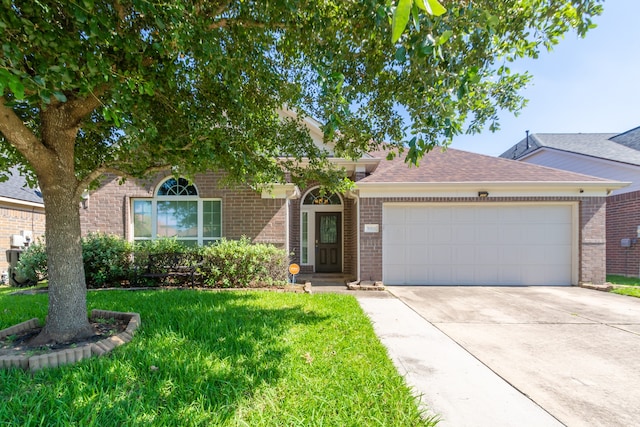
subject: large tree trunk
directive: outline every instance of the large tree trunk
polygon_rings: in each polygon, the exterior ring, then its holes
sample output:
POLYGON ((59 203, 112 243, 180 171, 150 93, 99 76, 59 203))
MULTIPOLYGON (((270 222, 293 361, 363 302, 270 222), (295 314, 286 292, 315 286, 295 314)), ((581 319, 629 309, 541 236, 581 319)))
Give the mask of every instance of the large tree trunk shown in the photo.
POLYGON ((67 342, 81 340, 95 333, 88 320, 86 301, 86 287, 82 254, 80 217, 79 210, 79 183, 75 175, 74 154, 74 147, 77 134, 77 118, 67 111, 65 104, 42 111, 42 138, 44 150, 39 156, 39 161, 34 167, 37 175, 44 201, 46 219, 45 236, 48 267, 49 291, 49 309, 44 329, 32 342, 39 344, 53 342, 67 342))
POLYGON ((79 210, 79 204, 74 190, 64 188, 64 182, 58 186, 41 187, 44 199, 46 218, 45 238, 48 263, 49 293, 49 310, 44 329, 39 336, 34 339, 35 343, 58 342, 67 342, 82 339, 95 333, 88 320, 86 300, 86 286, 82 256, 81 233, 79 210))

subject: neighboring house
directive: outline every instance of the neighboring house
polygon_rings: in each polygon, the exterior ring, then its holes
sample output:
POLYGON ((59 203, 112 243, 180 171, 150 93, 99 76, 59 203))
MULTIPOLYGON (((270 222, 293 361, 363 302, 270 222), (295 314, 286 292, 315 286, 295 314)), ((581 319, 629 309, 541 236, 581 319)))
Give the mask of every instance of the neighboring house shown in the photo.
POLYGON ((133 242, 171 236, 190 244, 208 244, 222 238, 236 239, 247 235, 252 241, 270 243, 286 249, 304 273, 341 273, 354 280, 383 281, 386 285, 405 284, 443 285, 575 285, 581 282, 601 283, 605 282, 605 196, 623 186, 619 182, 450 149, 444 152, 437 150, 426 155, 419 167, 408 167, 400 157, 388 162, 384 152, 370 154, 357 161, 334 158, 336 164, 345 168, 357 188, 346 194, 322 195, 315 186, 301 190, 292 184, 275 185, 270 193, 261 193, 244 186, 233 188, 218 186, 223 173, 215 172, 197 175, 192 183, 162 173, 147 181, 128 180, 121 186, 116 176, 107 177, 100 188, 91 194, 86 209, 81 209, 83 232, 98 231, 118 234, 133 242))
POLYGON ((531 134, 502 154, 501 157, 590 175, 617 181, 628 182, 628 186, 614 190, 607 198, 606 238, 607 242, 607 273, 631 276, 640 276, 640 188, 640 126, 626 132, 618 134, 610 133, 582 134, 531 134))
POLYGON ((45 225, 44 205, 41 193, 36 189, 29 188, 24 177, 19 174, 17 168, 12 168, 9 172, 7 181, 0 182, 0 251, 0 272, 7 272, 9 265, 5 255, 7 250, 20 248, 27 237, 32 241, 44 235, 45 225))

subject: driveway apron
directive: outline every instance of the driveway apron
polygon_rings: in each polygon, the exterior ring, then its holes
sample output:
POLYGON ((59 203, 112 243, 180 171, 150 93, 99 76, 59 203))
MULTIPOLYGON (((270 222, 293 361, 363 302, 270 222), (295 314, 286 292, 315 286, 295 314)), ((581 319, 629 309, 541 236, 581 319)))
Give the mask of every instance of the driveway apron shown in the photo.
MULTIPOLYGON (((425 320, 464 349, 478 361, 562 423, 569 426, 635 426, 640 424, 640 299, 573 287, 413 287, 392 287, 388 290, 416 314, 415 327, 425 320)), ((445 420, 465 405, 473 407, 482 415, 481 401, 448 402, 454 407, 442 407, 445 420)), ((548 425, 545 420, 533 421, 527 412, 509 415, 513 425, 548 425)), ((429 348, 423 348, 414 354, 419 360, 423 353, 437 352, 442 340, 438 337, 429 348)), ((496 393, 497 406, 506 410, 514 404, 496 393)), ((494 425, 479 416, 472 424, 445 423, 441 425, 494 425)), ((425 392, 425 401, 429 404, 430 394, 438 395, 437 383, 425 392)), ((431 408, 439 412, 437 395, 431 408)), ((461 383, 460 396, 465 396, 465 385, 461 383)), ((428 366, 423 373, 429 382, 428 366)), ((472 382, 466 387, 477 387, 472 382)))

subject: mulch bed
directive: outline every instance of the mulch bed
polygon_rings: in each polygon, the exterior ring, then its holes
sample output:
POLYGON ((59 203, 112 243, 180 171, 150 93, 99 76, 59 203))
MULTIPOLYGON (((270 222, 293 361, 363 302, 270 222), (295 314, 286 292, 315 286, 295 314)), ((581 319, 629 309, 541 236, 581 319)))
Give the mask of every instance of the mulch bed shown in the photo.
POLYGON ((128 322, 122 319, 111 318, 104 320, 90 322, 96 332, 93 336, 87 338, 81 341, 75 341, 67 343, 60 343, 35 346, 30 346, 29 341, 41 332, 42 327, 34 328, 5 338, 0 340, 0 356, 10 355, 11 356, 17 356, 43 354, 54 351, 77 347, 87 344, 96 342, 122 332, 126 329, 128 322))

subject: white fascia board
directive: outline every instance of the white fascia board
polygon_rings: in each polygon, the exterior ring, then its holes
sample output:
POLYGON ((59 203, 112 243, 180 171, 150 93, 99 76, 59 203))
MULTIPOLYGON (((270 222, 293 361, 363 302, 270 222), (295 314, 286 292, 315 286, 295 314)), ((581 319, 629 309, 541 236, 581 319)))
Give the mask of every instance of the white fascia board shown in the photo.
POLYGON ((268 185, 262 189, 261 198, 266 199, 285 199, 294 194, 296 194, 296 190, 299 192, 296 185, 292 183, 288 183, 286 184, 274 184, 268 185))
POLYGON ((4 197, 0 197, 0 203, 7 203, 9 204, 16 205, 24 207, 24 206, 35 207, 44 209, 44 204, 40 203, 32 202, 15 199, 4 197))
POLYGON ((452 182, 450 183, 356 183, 361 198, 404 197, 478 197, 478 192, 487 191, 490 197, 605 197, 612 191, 630 185, 626 182, 515 182, 452 182))

